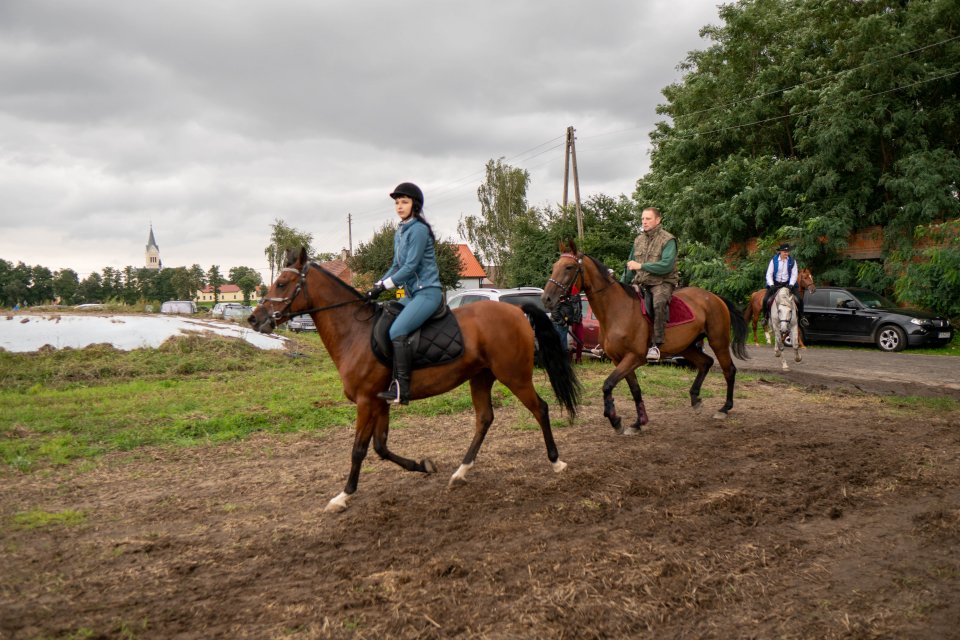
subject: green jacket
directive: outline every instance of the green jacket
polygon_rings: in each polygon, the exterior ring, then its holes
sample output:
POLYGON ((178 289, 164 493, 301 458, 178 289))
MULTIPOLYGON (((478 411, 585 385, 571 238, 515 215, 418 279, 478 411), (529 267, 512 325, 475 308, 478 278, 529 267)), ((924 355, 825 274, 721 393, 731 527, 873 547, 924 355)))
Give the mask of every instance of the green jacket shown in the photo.
POLYGON ((633 260, 641 263, 641 269, 637 271, 625 269, 622 281, 626 283, 633 283, 641 285, 652 285, 664 283, 669 283, 675 285, 679 284, 679 275, 676 266, 678 246, 676 238, 659 226, 650 232, 639 234, 635 240, 628 261, 633 260))

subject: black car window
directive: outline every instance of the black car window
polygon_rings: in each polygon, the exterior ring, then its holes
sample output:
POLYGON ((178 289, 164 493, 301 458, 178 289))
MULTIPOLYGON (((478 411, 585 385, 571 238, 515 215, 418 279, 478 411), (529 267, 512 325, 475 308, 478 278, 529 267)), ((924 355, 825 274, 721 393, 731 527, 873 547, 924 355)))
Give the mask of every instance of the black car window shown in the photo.
POLYGON ((849 293, 842 291, 830 291, 830 300, 828 306, 835 308, 844 308, 846 302, 855 300, 849 293))
POLYGON ((814 292, 808 292, 805 294, 804 301, 806 306, 818 306, 820 307, 829 306, 829 291, 823 290, 819 290, 814 292))
POLYGON ((897 308, 894 303, 880 295, 872 291, 865 290, 863 291, 857 291, 856 295, 859 300, 865 307, 873 309, 882 308, 897 308))

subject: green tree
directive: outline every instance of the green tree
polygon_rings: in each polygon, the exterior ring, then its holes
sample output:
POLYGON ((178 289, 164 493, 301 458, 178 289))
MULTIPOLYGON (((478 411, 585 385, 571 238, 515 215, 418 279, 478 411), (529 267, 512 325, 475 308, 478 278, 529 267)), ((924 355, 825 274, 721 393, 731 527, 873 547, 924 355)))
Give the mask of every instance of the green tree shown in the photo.
POLYGON ((13 306, 17 304, 30 303, 30 290, 32 282, 33 268, 20 261, 14 266, 8 262, 4 271, 3 281, 0 285, 0 295, 2 295, 4 306, 13 306))
POLYGON ((64 269, 56 272, 53 279, 53 285, 54 295, 60 299, 60 303, 64 305, 72 305, 77 303, 80 284, 79 278, 76 272, 71 269, 64 269))
POLYGON ((252 268, 244 266, 230 268, 229 275, 229 280, 240 288, 244 297, 244 304, 249 305, 251 300, 252 295, 258 286, 262 285, 262 279, 259 272, 252 268))
POLYGON ((189 298, 191 300, 195 300, 199 298, 199 293, 207 284, 206 274, 202 267, 198 264, 193 264, 188 270, 190 276, 192 291, 189 298))
POLYGON ((485 180, 478 189, 478 198, 481 210, 479 215, 461 217, 458 226, 458 234, 480 253, 485 263, 497 265, 495 280, 497 285, 502 286, 517 278, 510 274, 510 257, 513 252, 512 245, 519 237, 518 228, 528 228, 537 214, 527 208, 526 191, 530 180, 528 171, 506 165, 501 158, 487 162, 485 180))
POLYGON ((46 304, 52 302, 55 296, 53 281, 53 273, 46 267, 37 265, 32 267, 31 304, 46 304))
POLYGON ((300 231, 288 225, 278 217, 271 226, 270 242, 264 250, 270 269, 270 281, 273 282, 275 274, 283 265, 288 250, 298 250, 302 247, 306 249, 308 255, 313 255, 315 252, 312 246, 312 234, 300 231))
POLYGON ((92 272, 80 282, 78 293, 79 299, 81 303, 101 303, 104 301, 103 280, 102 276, 96 272, 92 272))
POLYGON ((143 297, 140 284, 137 278, 137 273, 133 266, 127 265, 123 271, 123 292, 122 297, 125 304, 130 305, 134 304, 143 297))
MULTIPOLYGON (((683 64, 684 80, 662 90, 666 100, 657 110, 670 121, 659 122, 652 136, 651 172, 639 180, 633 196, 638 206, 656 205, 673 221, 682 246, 696 242, 724 259, 710 261, 714 268, 750 272, 754 259, 744 253, 731 253, 732 246, 757 235, 766 246, 788 239, 796 245, 795 255, 818 275, 829 273, 845 285, 862 275, 880 283, 879 273, 852 264, 842 256, 851 232, 876 223, 885 227, 888 257, 885 268, 898 273, 908 266, 889 257, 906 255, 915 240, 914 228, 960 214, 957 177, 960 173, 960 75, 960 45, 954 0, 910 2, 819 0, 743 0, 720 7, 721 25, 702 29, 714 44, 704 50, 691 52, 683 64)), ((697 269, 698 277, 739 287, 733 280, 697 269)))
POLYGON ((207 273, 207 282, 212 289, 214 298, 213 300, 215 304, 219 302, 220 288, 225 282, 224 278, 220 271, 219 265, 212 265, 207 273))
POLYGON ((179 300, 194 300, 197 291, 193 277, 187 268, 182 266, 169 269, 164 269, 165 274, 173 293, 173 297, 179 300))

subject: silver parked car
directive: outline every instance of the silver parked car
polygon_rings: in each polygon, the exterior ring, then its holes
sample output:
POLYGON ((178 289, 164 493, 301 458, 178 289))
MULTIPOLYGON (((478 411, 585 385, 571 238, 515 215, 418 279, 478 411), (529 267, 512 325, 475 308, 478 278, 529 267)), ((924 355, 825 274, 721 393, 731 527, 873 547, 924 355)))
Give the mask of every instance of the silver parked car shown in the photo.
POLYGON ((224 314, 226 309, 233 307, 243 307, 243 305, 239 303, 228 303, 220 302, 215 304, 210 312, 212 318, 224 318, 224 314))
POLYGON ((288 325, 289 330, 295 332, 311 332, 316 331, 316 327, 312 317, 308 313, 290 318, 288 325))
POLYGON ((244 321, 253 313, 253 306, 237 305, 232 305, 225 308, 223 314, 224 320, 240 321, 244 321))

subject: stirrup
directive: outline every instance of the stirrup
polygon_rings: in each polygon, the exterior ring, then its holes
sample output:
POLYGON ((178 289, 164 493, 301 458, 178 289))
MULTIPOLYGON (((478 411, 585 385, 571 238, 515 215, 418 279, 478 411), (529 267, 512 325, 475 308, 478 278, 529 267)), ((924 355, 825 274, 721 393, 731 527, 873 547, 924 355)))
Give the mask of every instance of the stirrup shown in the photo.
POLYGON ((377 393, 377 397, 387 401, 390 404, 398 404, 407 405, 410 399, 402 397, 398 380, 394 379, 386 391, 377 393))
POLYGON ((659 348, 655 345, 649 349, 647 353, 646 358, 648 362, 658 362, 661 356, 659 348))

